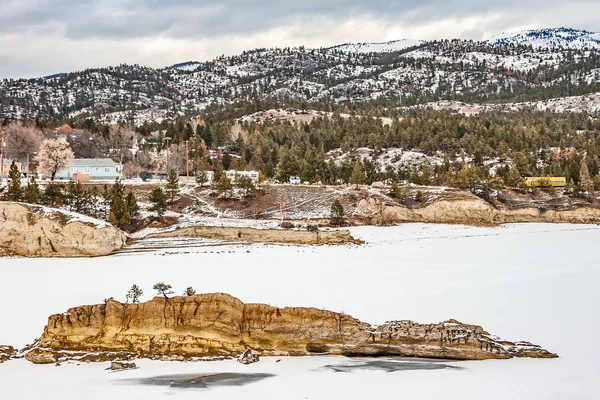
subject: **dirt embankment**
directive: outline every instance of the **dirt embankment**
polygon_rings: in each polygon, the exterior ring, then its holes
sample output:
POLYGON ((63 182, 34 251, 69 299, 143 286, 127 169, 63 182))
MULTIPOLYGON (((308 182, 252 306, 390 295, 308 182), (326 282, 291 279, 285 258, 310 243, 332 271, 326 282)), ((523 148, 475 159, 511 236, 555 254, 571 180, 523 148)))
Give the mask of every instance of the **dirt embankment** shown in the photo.
POLYGON ((149 234, 146 238, 192 237, 197 237, 220 240, 265 243, 282 243, 314 245, 325 244, 334 244, 357 243, 359 242, 352 237, 348 230, 321 230, 314 232, 303 230, 261 229, 242 227, 222 227, 199 226, 176 229, 172 231, 149 234))
POLYGON ((391 321, 379 326, 373 326, 345 314, 315 308, 293 307, 280 308, 264 304, 247 304, 228 294, 214 293, 172 298, 156 297, 142 304, 125 304, 109 299, 106 304, 75 307, 63 313, 50 316, 42 336, 29 348, 24 349, 26 359, 35 363, 52 363, 69 359, 85 361, 100 361, 141 357, 168 360, 182 360, 204 357, 228 358, 236 356, 249 349, 260 355, 302 355, 327 354, 373 356, 413 356, 469 360, 492 359, 506 359, 514 357, 550 358, 558 356, 536 345, 526 342, 512 342, 500 340, 480 327, 451 320, 436 324, 420 324, 410 321, 391 321))
POLYGON ((28 257, 90 257, 107 255, 123 247, 126 243, 126 236, 122 231, 103 221, 96 220, 82 215, 29 204, 10 202, 0 202, 0 253, 18 255, 28 257))
POLYGON ((532 207, 514 208, 496 208, 482 199, 474 197, 470 199, 454 200, 443 200, 435 201, 423 207, 417 208, 411 208, 400 205, 386 203, 374 198, 363 200, 359 203, 357 209, 359 213, 365 216, 364 221, 371 224, 386 224, 408 222, 441 223, 475 225, 497 225, 507 223, 540 222, 559 223, 585 223, 596 224, 600 223, 600 208, 583 207, 567 210, 555 210, 532 207))

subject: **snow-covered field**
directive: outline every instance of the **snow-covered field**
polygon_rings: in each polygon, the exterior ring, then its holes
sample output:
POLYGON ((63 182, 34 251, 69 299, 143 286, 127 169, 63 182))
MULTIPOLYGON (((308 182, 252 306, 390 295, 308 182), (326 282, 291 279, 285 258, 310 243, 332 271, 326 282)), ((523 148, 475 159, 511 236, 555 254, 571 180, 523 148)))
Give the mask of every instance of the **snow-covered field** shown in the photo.
MULTIPOLYGON (((0 399, 58 398, 63 399, 152 399, 170 395, 175 398, 328 399, 362 399, 376 397, 435 399, 598 399, 597 381, 600 374, 600 350, 595 341, 600 325, 600 290, 600 253, 596 251, 600 228, 590 225, 523 224, 491 228, 413 224, 392 227, 354 227, 351 232, 368 243, 362 246, 320 247, 260 245, 234 245, 177 249, 152 253, 132 253, 93 259, 0 259, 3 294, 0 343, 21 347, 41 333, 47 317, 75 305, 99 303, 109 295, 124 301, 126 289, 134 283, 140 285, 150 299, 152 284, 160 280, 172 284, 178 293, 191 285, 199 292, 228 292, 246 302, 263 302, 279 306, 315 306, 345 312, 370 323, 381 323, 390 319, 412 319, 419 322, 437 322, 450 318, 481 325, 488 331, 511 340, 529 340, 559 354, 561 358, 546 360, 521 359, 442 363, 459 368, 410 370, 393 372, 372 369, 338 373, 324 366, 354 362, 341 357, 269 358, 247 367, 233 361, 194 363, 139 361, 137 370, 114 373, 104 371, 108 363, 53 366, 36 366, 22 359, 0 364, 0 399), (166 378, 167 385, 142 384, 138 379, 177 374, 210 374, 215 373, 273 374, 243 386, 171 387, 167 384, 181 378, 166 378)), ((188 378, 196 383, 204 378, 188 378)))

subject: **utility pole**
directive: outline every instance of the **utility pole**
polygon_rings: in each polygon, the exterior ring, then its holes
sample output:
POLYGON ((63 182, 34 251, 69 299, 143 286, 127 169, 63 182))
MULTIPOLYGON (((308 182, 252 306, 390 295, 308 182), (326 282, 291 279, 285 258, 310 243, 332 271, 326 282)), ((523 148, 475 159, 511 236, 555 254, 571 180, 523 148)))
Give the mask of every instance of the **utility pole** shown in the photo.
POLYGON ((165 137, 164 140, 165 140, 167 144, 166 167, 166 173, 168 176, 169 172, 170 172, 168 166, 169 168, 169 142, 171 139, 171 137, 165 137))
POLYGON ((189 155, 188 157, 189 151, 189 140, 187 140, 185 141, 186 151, 186 184, 189 184, 189 155))
POLYGON ((4 180, 4 158, 5 142, 4 138, 2 138, 1 155, 1 177, 0 182, 1 184, 4 180))

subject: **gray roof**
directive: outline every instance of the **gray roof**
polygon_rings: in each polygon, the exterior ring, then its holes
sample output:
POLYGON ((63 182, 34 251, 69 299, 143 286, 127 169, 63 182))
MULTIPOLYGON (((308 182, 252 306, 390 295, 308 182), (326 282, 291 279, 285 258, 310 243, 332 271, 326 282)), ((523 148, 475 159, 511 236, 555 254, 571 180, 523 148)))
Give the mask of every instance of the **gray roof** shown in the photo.
POLYGON ((94 158, 90 159, 72 159, 70 166, 73 167, 113 167, 118 166, 116 162, 109 158, 94 158))

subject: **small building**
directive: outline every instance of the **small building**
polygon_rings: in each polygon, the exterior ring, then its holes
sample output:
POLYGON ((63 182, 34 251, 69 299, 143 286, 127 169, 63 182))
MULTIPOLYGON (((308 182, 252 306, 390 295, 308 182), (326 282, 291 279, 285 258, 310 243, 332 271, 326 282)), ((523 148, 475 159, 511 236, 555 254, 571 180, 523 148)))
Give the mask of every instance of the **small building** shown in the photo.
POLYGON ((57 172, 55 179, 60 180, 72 180, 75 174, 88 174, 90 180, 113 180, 122 176, 122 166, 109 158, 96 158, 92 159, 73 159, 69 166, 57 172))
POLYGON ((301 179, 297 176, 296 175, 292 175, 291 177, 290 175, 289 182, 291 184, 299 184, 301 183, 301 179))
POLYGON ((250 178, 256 184, 259 180, 259 172, 257 171, 243 171, 229 170, 225 172, 227 177, 232 183, 236 183, 236 181, 237 177, 246 176, 250 178))

